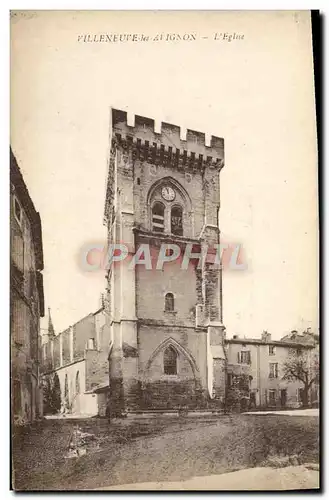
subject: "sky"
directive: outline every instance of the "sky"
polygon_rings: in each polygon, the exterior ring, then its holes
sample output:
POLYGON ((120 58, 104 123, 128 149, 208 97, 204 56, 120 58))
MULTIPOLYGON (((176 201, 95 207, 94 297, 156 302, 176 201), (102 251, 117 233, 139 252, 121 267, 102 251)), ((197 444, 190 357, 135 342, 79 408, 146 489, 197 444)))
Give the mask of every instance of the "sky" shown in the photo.
POLYGON ((82 12, 20 12, 11 18, 11 144, 42 222, 45 268, 43 272, 46 308, 50 307, 55 330, 59 332, 98 308, 105 285, 105 271, 85 272, 80 265, 81 249, 86 245, 105 241, 106 235, 103 218, 110 126, 110 107, 156 119, 157 126, 162 121, 225 138, 225 166, 221 173, 221 200, 220 223, 222 240, 242 245, 247 261, 247 270, 228 270, 223 272, 223 319, 229 337, 234 334, 257 337, 266 329, 277 339, 293 329, 318 328, 318 236, 317 159, 310 23, 308 12, 82 12), (81 41, 81 34, 98 35, 103 34, 144 34, 150 41, 100 43, 81 41), (189 34, 189 40, 158 40, 168 34, 189 34), (222 33, 240 35, 234 41, 223 40, 222 33))

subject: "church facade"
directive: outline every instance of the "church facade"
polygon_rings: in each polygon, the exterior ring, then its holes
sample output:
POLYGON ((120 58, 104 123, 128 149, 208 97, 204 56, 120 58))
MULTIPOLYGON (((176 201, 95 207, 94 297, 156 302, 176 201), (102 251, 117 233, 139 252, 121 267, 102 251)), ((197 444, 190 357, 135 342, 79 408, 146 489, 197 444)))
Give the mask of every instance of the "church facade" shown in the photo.
POLYGON ((109 333, 112 342, 109 357, 110 387, 108 404, 113 414, 138 409, 192 408, 222 404, 225 396, 225 375, 226 357, 224 347, 225 331, 222 319, 221 269, 207 260, 198 259, 206 248, 214 248, 221 242, 218 222, 220 205, 220 172, 224 164, 224 139, 212 136, 209 146, 205 144, 205 134, 187 129, 186 140, 182 140, 179 127, 166 123, 161 123, 161 133, 156 133, 154 120, 136 115, 134 126, 128 125, 126 112, 112 109, 112 133, 109 160, 105 212, 109 246, 123 245, 127 253, 126 258, 117 262, 114 257, 108 267, 106 311, 109 333))
MULTIPOLYGON (((231 409, 237 403, 242 408, 284 408, 302 406, 304 385, 300 380, 286 380, 285 364, 292 356, 304 358, 310 374, 319 363, 319 343, 316 335, 305 332, 300 336, 295 332, 274 341, 266 330, 260 337, 250 338, 234 336, 227 339, 223 323, 221 267, 217 252, 220 247, 219 211, 220 207, 220 173, 224 163, 224 140, 213 136, 208 147, 203 133, 187 130, 186 139, 182 141, 179 127, 165 123, 161 123, 161 133, 156 132, 154 120, 135 115, 134 126, 128 125, 126 112, 113 109, 104 220, 107 228, 107 247, 104 253, 107 287, 99 310, 88 315, 56 336, 50 317, 48 333, 43 339, 41 368, 44 387, 44 411, 117 417, 129 412, 207 409, 212 410, 231 409)), ((315 381, 309 394, 309 403, 319 404, 319 384, 315 381)))

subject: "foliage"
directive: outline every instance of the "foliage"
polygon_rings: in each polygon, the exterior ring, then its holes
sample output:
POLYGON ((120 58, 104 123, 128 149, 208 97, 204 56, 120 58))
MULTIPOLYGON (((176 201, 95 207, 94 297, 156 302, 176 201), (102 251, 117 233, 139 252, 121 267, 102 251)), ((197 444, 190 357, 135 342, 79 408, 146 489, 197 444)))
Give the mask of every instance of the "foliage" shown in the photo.
POLYGON ((44 414, 55 414, 60 411, 61 403, 61 397, 60 384, 59 379, 56 373, 53 378, 51 377, 45 377, 43 380, 43 410, 44 414))
POLYGON ((61 392, 59 379, 57 374, 55 374, 53 382, 53 388, 52 407, 54 408, 55 412, 59 412, 61 407, 61 392))
POLYGON ((289 381, 300 381, 304 384, 302 396, 303 402, 302 400, 303 407, 307 407, 309 402, 309 393, 311 386, 315 383, 319 383, 319 358, 311 351, 299 355, 298 349, 295 349, 290 355, 283 365, 283 379, 289 381))
POLYGON ((52 396, 51 383, 49 377, 45 377, 47 378, 43 378, 42 382, 43 394, 43 413, 47 415, 52 413, 51 406, 51 400, 52 396))
POLYGON ((232 375, 231 378, 230 383, 228 383, 225 405, 227 409, 234 410, 246 409, 246 406, 250 396, 250 383, 249 376, 245 375, 232 375))

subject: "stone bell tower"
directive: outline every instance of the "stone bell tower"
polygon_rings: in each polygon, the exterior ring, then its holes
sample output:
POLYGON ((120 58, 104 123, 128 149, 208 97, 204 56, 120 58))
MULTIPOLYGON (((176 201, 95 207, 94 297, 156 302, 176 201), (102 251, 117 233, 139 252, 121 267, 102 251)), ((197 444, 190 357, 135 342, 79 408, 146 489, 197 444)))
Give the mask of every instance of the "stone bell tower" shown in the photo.
POLYGON ((222 304, 221 271, 212 260, 199 258, 210 248, 213 253, 220 242, 218 215, 220 205, 220 172, 224 164, 224 139, 212 136, 209 146, 205 144, 205 134, 187 129, 186 140, 181 140, 180 127, 161 122, 161 133, 155 132, 153 119, 136 115, 134 126, 128 125, 126 112, 113 109, 105 211, 105 222, 108 232, 108 244, 116 246, 113 262, 108 271, 107 308, 108 323, 113 341, 109 358, 110 371, 110 412, 116 414, 123 410, 145 409, 193 408, 222 404, 225 393, 225 376, 224 327, 222 323, 222 304))

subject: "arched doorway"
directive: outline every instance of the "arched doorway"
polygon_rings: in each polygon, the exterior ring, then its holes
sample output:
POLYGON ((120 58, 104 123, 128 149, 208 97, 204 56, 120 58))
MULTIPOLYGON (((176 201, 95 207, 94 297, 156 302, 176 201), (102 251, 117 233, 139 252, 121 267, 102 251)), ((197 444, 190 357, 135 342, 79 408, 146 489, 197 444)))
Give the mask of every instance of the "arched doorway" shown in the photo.
POLYGON ((188 408, 192 409, 201 406, 202 392, 199 374, 196 364, 190 353, 179 344, 176 340, 169 338, 159 345, 157 349, 152 354, 146 366, 142 385, 143 403, 144 408, 153 409, 184 409, 188 408))

